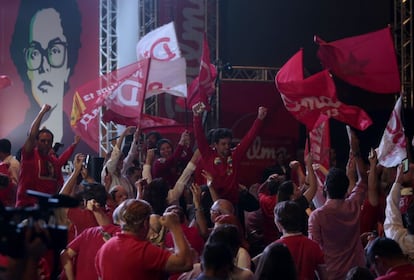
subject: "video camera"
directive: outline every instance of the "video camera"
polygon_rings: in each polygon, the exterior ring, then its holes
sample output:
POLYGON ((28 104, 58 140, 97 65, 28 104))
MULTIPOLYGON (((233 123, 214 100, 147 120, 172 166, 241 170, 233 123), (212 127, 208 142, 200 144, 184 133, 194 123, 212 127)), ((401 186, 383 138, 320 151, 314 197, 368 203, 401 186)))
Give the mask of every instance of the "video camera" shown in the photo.
POLYGON ((35 222, 43 221, 42 223, 48 235, 38 233, 31 237, 33 239, 39 236, 44 242, 48 248, 60 253, 60 251, 66 247, 67 237, 67 227, 55 224, 54 213, 54 209, 62 207, 66 208, 77 207, 80 201, 69 196, 57 194, 53 195, 35 191, 29 190, 26 193, 37 198, 38 202, 36 206, 30 207, 17 208, 5 207, 0 201, 0 253, 15 258, 21 258, 25 257, 25 245, 26 239, 25 234, 27 229, 32 227, 35 222))

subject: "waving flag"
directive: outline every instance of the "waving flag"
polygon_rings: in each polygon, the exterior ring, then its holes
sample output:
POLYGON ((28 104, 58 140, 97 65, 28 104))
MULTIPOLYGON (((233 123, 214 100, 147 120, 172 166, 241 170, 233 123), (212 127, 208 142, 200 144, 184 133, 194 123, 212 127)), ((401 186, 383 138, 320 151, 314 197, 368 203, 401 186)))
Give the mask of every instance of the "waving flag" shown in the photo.
MULTIPOLYGON (((313 162, 320 165, 329 170, 330 166, 330 134, 329 119, 325 118, 316 128, 309 132, 309 137, 306 141, 305 146, 305 158, 309 152, 309 146, 313 156, 313 162)), ((326 199, 324 196, 323 191, 324 184, 326 177, 320 170, 314 170, 317 180, 317 191, 313 200, 316 207, 320 207, 325 203, 326 199)))
POLYGON ((381 30, 357 36, 347 38, 328 43, 315 36, 315 42, 319 44, 318 56, 324 66, 344 81, 361 88, 372 92, 385 94, 390 93, 398 93, 401 89, 399 71, 390 26, 381 30))
POLYGON ((175 30, 174 22, 169 23, 157 28, 152 31, 148 33, 139 40, 136 47, 137 56, 137 60, 148 58, 161 61, 169 61, 177 59, 182 56, 181 54, 175 30))
POLYGON ((99 148, 99 121, 100 107, 104 105, 110 110, 125 118, 140 118, 144 99, 144 91, 146 83, 149 64, 149 59, 145 59, 112 72, 86 84, 78 88, 74 95, 71 116, 71 125, 75 130, 90 147, 97 151, 99 148))
POLYGON ((376 149, 378 161, 382 166, 387 167, 392 167, 396 166, 401 163, 402 160, 407 157, 406 145, 407 145, 405 136, 404 132, 404 128, 401 119, 401 95, 397 101, 391 114, 390 118, 384 131, 379 147, 376 149))
POLYGON ((199 74, 192 82, 188 87, 187 106, 186 106, 184 98, 177 98, 177 104, 183 108, 189 107, 190 108, 196 103, 200 101, 207 105, 207 110, 209 106, 208 98, 215 92, 215 81, 217 76, 217 72, 215 67, 210 61, 210 52, 206 35, 204 32, 203 41, 203 47, 200 62, 200 67, 199 74))
POLYGON ((182 58, 175 30, 174 23, 170 21, 170 23, 157 28, 144 36, 139 40, 136 47, 137 57, 138 60, 149 58, 151 58, 151 62, 149 70, 148 81, 146 92, 146 98, 165 92, 180 97, 187 97, 186 63, 183 57, 182 58))
POLYGON ((333 118, 348 124, 360 130, 364 130, 373 123, 370 118, 361 108, 344 104, 337 99, 336 92, 336 88, 332 78, 327 70, 322 71, 304 79, 303 70, 303 50, 300 50, 282 67, 276 76, 275 82, 287 110, 297 119, 304 124, 310 131, 327 118, 333 118))

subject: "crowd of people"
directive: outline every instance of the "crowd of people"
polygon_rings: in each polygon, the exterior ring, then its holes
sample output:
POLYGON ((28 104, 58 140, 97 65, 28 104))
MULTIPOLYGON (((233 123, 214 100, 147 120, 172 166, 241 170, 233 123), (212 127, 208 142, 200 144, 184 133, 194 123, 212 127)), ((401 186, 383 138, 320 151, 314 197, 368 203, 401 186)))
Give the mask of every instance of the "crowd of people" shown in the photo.
POLYGON ((243 280, 256 279, 340 280, 349 279, 414 279, 414 206, 412 188, 414 184, 414 164, 404 171, 402 165, 388 169, 378 164, 375 150, 371 149, 368 158, 362 158, 357 135, 351 131, 349 146, 349 158, 345 170, 334 166, 326 167, 314 163, 312 153, 307 154, 305 158, 288 160, 284 151, 278 152, 276 164, 263 171, 263 180, 251 186, 243 186, 239 180, 240 164, 249 147, 259 133, 267 116, 267 109, 259 106, 256 119, 247 133, 236 146, 232 146, 232 131, 226 128, 215 128, 205 134, 202 121, 205 104, 198 103, 193 106, 194 140, 188 131, 183 132, 176 146, 156 132, 147 134, 144 143, 140 143, 141 133, 136 127, 126 127, 107 156, 98 177, 92 174, 87 155, 74 152, 80 140, 76 135, 72 145, 59 155, 53 149, 53 132, 42 126, 42 121, 52 108, 44 104, 34 120, 20 155, 15 157, 10 154, 12 143, 6 139, 0 139, 0 197, 3 208, 27 209, 38 206, 39 200, 28 191, 37 191, 56 199, 69 197, 78 202, 73 208, 66 205, 55 209, 48 221, 24 219, 23 255, 15 256, 1 250, 0 273, 7 279, 237 279, 243 280), (50 252, 50 236, 44 224, 51 224, 51 218, 55 224, 67 227, 67 239, 57 255, 50 252), (63 177, 62 166, 73 157, 73 170, 68 178, 63 177), (131 134, 132 140, 129 151, 123 153, 125 138, 131 134), (324 182, 318 181, 318 174, 324 174, 324 182))

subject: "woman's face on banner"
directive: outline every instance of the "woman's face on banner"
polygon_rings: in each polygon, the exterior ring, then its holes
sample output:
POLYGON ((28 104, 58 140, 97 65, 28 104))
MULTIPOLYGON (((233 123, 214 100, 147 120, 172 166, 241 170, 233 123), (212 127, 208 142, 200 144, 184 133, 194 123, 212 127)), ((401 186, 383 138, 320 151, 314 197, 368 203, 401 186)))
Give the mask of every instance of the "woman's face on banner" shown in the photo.
POLYGON ((27 67, 27 74, 31 84, 32 94, 39 105, 48 104, 54 107, 60 102, 61 106, 63 102, 64 88, 69 76, 70 70, 67 66, 67 38, 64 36, 59 14, 55 9, 50 8, 39 11, 31 20, 29 47, 25 49, 25 56, 27 67))

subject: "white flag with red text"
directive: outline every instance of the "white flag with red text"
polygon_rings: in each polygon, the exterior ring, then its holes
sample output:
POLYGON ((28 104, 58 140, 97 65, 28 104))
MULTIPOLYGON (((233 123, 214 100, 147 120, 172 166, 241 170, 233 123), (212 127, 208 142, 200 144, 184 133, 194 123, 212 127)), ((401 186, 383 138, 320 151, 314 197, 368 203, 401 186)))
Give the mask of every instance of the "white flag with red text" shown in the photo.
POLYGON ((179 46, 175 30, 174 23, 170 21, 170 23, 157 28, 144 36, 139 40, 136 47, 137 59, 151 58, 149 70, 148 80, 145 99, 164 92, 173 95, 181 97, 187 97, 186 63, 185 59, 181 56, 181 52, 179 46))
POLYGON ((376 150, 379 164, 385 167, 392 167, 396 166, 401 163, 402 160, 407 157, 406 144, 406 140, 404 132, 404 128, 401 119, 401 109, 402 105, 401 96, 400 96, 397 101, 392 112, 389 120, 385 129, 379 146, 376 150))

